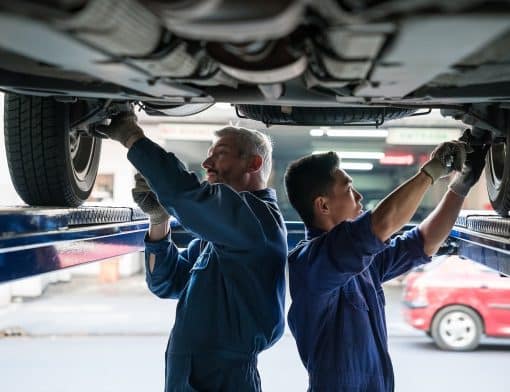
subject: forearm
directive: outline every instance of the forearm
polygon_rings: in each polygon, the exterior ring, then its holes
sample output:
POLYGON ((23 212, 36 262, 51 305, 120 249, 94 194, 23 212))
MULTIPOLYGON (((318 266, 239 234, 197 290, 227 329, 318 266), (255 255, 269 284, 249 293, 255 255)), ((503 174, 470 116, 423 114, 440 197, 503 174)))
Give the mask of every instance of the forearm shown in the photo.
POLYGON ((455 222, 464 202, 464 198, 449 190, 443 197, 439 204, 427 217, 419 226, 424 242, 424 251, 427 255, 431 256, 437 252, 437 251, 448 236, 455 222))
POLYGON ((400 186, 376 206, 372 213, 372 229, 374 233, 380 240, 385 241, 411 219, 422 200, 425 193, 432 182, 431 178, 423 172, 420 172, 400 186))
POLYGON ((158 241, 164 238, 168 235, 170 231, 170 227, 167 219, 167 221, 164 222, 159 224, 150 224, 148 234, 148 239, 151 241, 158 241))
POLYGON ((125 145, 128 150, 132 147, 134 143, 135 143, 139 140, 143 138, 144 138, 144 136, 136 134, 128 138, 125 145))
POLYGON ((133 165, 143 176, 152 190, 156 193, 161 204, 165 206, 177 196, 192 189, 198 189, 200 186, 200 182, 197 176, 193 173, 188 171, 185 166, 173 153, 165 151, 162 147, 148 138, 137 138, 131 145, 128 152, 128 159, 133 165))
POLYGON ((183 290, 190 275, 189 273, 191 266, 185 258, 181 257, 177 248, 174 243, 166 239, 159 241, 152 242, 146 237, 145 246, 145 255, 146 279, 149 289, 156 295, 161 298, 177 298, 183 290))

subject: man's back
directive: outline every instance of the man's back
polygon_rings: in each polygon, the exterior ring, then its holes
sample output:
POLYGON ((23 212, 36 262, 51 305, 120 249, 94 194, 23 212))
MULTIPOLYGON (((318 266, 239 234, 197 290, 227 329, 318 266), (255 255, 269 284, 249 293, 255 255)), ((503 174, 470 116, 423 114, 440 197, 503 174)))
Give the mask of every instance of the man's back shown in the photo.
POLYGON ((393 391, 393 375, 391 362, 387 349, 387 339, 384 309, 384 295, 381 285, 382 281, 394 273, 392 261, 401 258, 409 259, 408 268, 411 262, 420 263, 428 260, 419 256, 420 241, 415 230, 386 246, 376 238, 370 230, 370 213, 366 213, 354 221, 342 223, 329 232, 311 231, 309 240, 300 243, 289 255, 289 273, 292 302, 288 317, 289 325, 296 340, 301 358, 310 375, 311 391, 393 391))
POLYGON ((207 353, 221 352, 248 358, 269 347, 281 336, 284 327, 283 306, 285 288, 284 279, 284 268, 286 253, 286 244, 284 223, 276 205, 274 190, 267 189, 251 193, 246 192, 240 193, 248 206, 257 213, 258 221, 244 222, 251 225, 261 225, 264 235, 264 241, 253 241, 252 247, 241 249, 216 243, 201 241, 193 245, 193 249, 187 255, 189 263, 193 265, 190 271, 189 281, 180 296, 177 314, 168 352, 179 353, 207 353))

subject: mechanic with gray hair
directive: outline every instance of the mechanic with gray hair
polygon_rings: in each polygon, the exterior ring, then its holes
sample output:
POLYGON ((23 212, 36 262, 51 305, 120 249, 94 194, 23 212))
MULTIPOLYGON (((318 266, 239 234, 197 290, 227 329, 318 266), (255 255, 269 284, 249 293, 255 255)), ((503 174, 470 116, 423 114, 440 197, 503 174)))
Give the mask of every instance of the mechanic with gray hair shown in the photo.
POLYGON ((257 131, 240 128, 228 127, 216 132, 217 137, 202 165, 207 174, 207 181, 200 182, 196 175, 186 170, 182 162, 146 137, 137 124, 134 113, 125 113, 113 118, 110 125, 100 127, 99 131, 120 142, 129 149, 128 158, 141 174, 137 174, 133 197, 142 210, 150 216, 150 226, 145 242, 146 279, 150 290, 159 297, 178 299, 175 323, 170 336, 166 352, 166 370, 165 391, 261 391, 261 386, 257 366, 257 355, 277 341, 283 333, 285 284, 284 271, 287 253, 286 228, 277 204, 275 191, 266 187, 271 168, 272 146, 267 136, 257 131), (169 214, 175 216, 184 227, 197 236, 183 252, 170 240, 169 214))
POLYGON ((416 175, 397 188, 371 211, 362 212, 362 197, 353 186, 351 177, 339 167, 339 157, 334 152, 308 156, 296 161, 288 168, 285 179, 289 200, 300 215, 307 228, 306 239, 298 244, 289 254, 289 274, 292 303, 288 316, 289 326, 295 338, 300 356, 309 374, 309 391, 360 392, 394 391, 394 375, 387 345, 387 333, 384 309, 385 299, 381 284, 406 272, 415 266, 428 262, 449 234, 469 190, 478 180, 484 167, 486 146, 474 146, 467 152, 466 144, 458 140, 441 144, 433 152, 430 159, 416 175), (453 170, 462 171, 455 176, 448 191, 431 214, 418 226, 387 242, 391 236, 410 220, 430 185, 453 170))

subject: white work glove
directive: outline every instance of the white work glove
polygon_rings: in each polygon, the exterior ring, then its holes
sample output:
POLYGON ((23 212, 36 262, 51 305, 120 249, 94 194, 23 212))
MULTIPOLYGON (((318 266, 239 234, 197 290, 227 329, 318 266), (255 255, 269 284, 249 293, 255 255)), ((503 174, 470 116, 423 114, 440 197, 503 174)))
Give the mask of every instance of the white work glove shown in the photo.
POLYGON ((135 186, 132 190, 132 197, 135 202, 143 212, 149 216, 150 224, 154 225, 167 222, 170 216, 163 206, 159 202, 156 195, 149 186, 143 176, 139 172, 135 176, 135 186))
POLYGON ((467 149, 467 143, 457 140, 450 141, 442 143, 435 148, 431 154, 430 160, 422 166, 421 170, 431 178, 433 184, 438 179, 446 176, 453 171, 461 171, 461 170, 466 159, 467 149))
MULTIPOLYGON (((448 187, 459 196, 466 197, 471 187, 477 183, 481 175, 485 165, 485 158, 490 146, 489 144, 476 144, 478 145, 471 144, 470 147, 471 151, 468 151, 465 162, 460 173, 457 173, 448 187)), ((461 139, 469 140, 471 136, 469 130, 466 130, 461 139)))
POLYGON ((111 118, 111 121, 109 125, 96 125, 96 131, 113 140, 115 140, 127 147, 129 141, 144 137, 144 132, 137 124, 137 118, 134 112, 130 111, 131 112, 122 112, 111 118))

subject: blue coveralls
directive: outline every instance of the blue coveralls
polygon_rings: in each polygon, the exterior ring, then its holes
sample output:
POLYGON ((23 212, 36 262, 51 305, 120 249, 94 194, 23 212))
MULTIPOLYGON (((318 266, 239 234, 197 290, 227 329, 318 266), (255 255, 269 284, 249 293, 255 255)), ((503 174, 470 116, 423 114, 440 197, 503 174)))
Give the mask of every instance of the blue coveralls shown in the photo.
POLYGON ((309 374, 309 391, 354 392, 394 391, 394 379, 392 366, 387 347, 387 333, 384 309, 385 299, 381 283, 400 275, 415 266, 430 261, 430 257, 424 254, 422 237, 417 228, 408 231, 385 244, 374 235, 371 228, 371 213, 369 210, 353 221, 344 221, 328 232, 312 229, 308 230, 306 239, 298 244, 289 254, 289 274, 292 303, 288 316, 289 326, 296 340, 300 357, 309 374))
POLYGON ((155 242, 146 241, 145 255, 148 287, 158 297, 179 299, 174 326, 170 336, 166 352, 166 391, 260 391, 260 381, 256 366, 258 353, 274 344, 283 334, 285 284, 284 271, 287 253, 286 231, 283 219, 276 203, 276 194, 271 188, 253 192, 237 192, 226 185, 200 182, 194 173, 188 172, 174 154, 168 153, 148 139, 141 139, 132 146, 127 157, 146 179, 164 207, 180 221, 182 225, 197 236, 184 251, 180 252, 168 238, 155 242), (152 274, 149 269, 149 258, 155 256, 155 264, 152 274))

